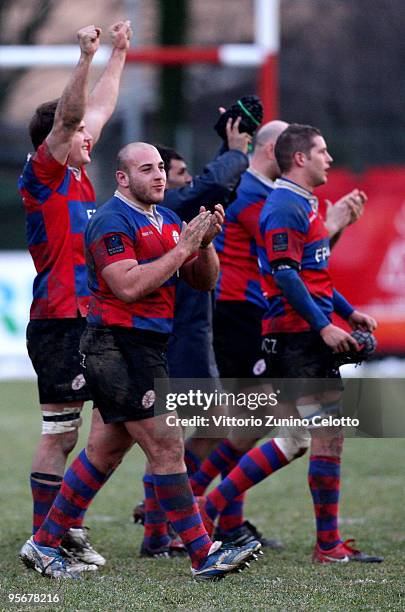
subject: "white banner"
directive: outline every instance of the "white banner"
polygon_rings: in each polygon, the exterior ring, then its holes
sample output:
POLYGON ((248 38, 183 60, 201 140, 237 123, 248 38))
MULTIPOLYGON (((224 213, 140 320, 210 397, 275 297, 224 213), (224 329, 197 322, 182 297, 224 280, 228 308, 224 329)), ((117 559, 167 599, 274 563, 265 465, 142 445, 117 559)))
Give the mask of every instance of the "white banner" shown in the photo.
MULTIPOLYGON (((32 296, 32 285, 35 274, 35 269, 28 251, 0 251, 0 379, 25 378, 35 378, 35 374, 27 353, 25 336, 32 296)), ((354 376, 359 377, 367 376, 376 377, 405 377, 405 360, 391 358, 371 363, 355 369, 350 366, 345 366, 341 373, 346 377, 354 376)))
POLYGON ((30 256, 28 252, 20 251, 0 251, 0 379, 11 378, 21 378, 34 377, 35 374, 27 354, 25 336, 26 328, 29 318, 29 313, 32 297, 32 285, 35 274, 35 269, 30 256))

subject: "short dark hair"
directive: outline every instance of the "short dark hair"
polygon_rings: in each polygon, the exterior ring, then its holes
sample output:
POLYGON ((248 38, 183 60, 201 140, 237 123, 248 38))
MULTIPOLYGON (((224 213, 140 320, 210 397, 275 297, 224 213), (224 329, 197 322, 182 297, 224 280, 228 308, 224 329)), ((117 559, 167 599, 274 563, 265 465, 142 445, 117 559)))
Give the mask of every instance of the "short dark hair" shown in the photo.
POLYGON ((293 162, 293 157, 296 152, 302 152, 309 156, 310 151, 313 146, 313 141, 315 136, 322 136, 321 132, 316 128, 310 125, 290 124, 280 135, 277 140, 275 146, 275 156, 281 173, 287 172, 291 169, 293 162))
POLYGON ((175 149, 159 144, 153 144, 158 151, 164 163, 164 168, 167 175, 168 175, 171 166, 171 162, 173 159, 178 160, 184 161, 184 159, 175 149))
POLYGON ((35 151, 41 145, 51 131, 54 123, 55 114, 59 99, 46 102, 40 105, 36 110, 29 124, 29 132, 35 151))

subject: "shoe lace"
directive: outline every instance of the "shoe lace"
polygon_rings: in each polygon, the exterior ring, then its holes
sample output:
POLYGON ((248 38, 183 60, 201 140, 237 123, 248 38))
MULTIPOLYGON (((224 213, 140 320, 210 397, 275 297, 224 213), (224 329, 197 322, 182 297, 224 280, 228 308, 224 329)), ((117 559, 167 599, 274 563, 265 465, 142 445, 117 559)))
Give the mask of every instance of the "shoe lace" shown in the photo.
POLYGON ((70 565, 71 561, 70 561, 69 557, 65 556, 64 555, 62 551, 60 551, 52 557, 51 561, 43 568, 42 574, 45 575, 46 570, 56 562, 60 564, 63 570, 67 570, 67 566, 70 565))

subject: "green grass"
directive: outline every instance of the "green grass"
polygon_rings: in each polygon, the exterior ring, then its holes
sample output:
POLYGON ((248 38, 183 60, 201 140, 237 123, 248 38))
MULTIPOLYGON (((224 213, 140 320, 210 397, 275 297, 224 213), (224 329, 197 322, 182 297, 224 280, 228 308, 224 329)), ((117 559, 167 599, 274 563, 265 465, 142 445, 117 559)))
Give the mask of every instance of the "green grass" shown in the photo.
MULTIPOLYGON (((28 536, 31 517, 31 505, 28 476, 32 454, 38 438, 40 423, 35 386, 31 383, 0 383, 2 414, 0 446, 1 460, 0 472, 1 512, 0 610, 90 610, 95 611, 126 610, 274 610, 293 611, 401 610, 405 610, 405 571, 404 486, 405 446, 402 440, 348 440, 344 454, 341 513, 343 537, 356 537, 361 549, 385 555, 386 561, 380 565, 313 566, 310 561, 314 535, 314 524, 311 501, 306 482, 307 458, 300 459, 252 490, 248 497, 247 514, 266 534, 281 537, 286 545, 282 552, 269 552, 243 574, 232 576, 217 584, 197 584, 190 580, 188 560, 141 560, 137 557, 143 529, 132 524, 130 517, 134 503, 142 498, 141 477, 144 457, 135 449, 94 501, 87 516, 96 548, 109 559, 106 568, 78 582, 52 582, 24 569, 17 557, 19 548, 28 536), (59 593, 64 603, 36 606, 8 604, 8 593, 59 593)), ((82 431, 81 449, 88 429, 89 411, 82 431)))

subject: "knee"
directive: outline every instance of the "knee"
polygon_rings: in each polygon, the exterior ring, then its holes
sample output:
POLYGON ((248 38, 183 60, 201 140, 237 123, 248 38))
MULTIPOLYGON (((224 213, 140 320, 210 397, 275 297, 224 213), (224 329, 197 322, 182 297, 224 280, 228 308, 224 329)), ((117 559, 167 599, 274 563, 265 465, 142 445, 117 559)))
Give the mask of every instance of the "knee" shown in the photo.
POLYGON ((89 439, 86 448, 86 453, 90 462, 94 464, 101 472, 108 472, 116 468, 122 461, 129 448, 133 445, 125 440, 98 439, 94 437, 89 439))
POLYGON ((66 407, 59 411, 43 411, 42 435, 46 437, 48 445, 61 449, 65 457, 72 451, 76 444, 78 439, 78 429, 82 423, 81 412, 81 407, 66 407))
POLYGON ((342 431, 337 428, 324 428, 323 432, 316 436, 314 435, 312 439, 311 450, 312 454, 338 458, 342 455, 344 439, 342 431))
POLYGON ((86 455, 91 464, 95 466, 100 471, 106 474, 116 469, 121 462, 125 454, 126 450, 115 448, 101 448, 96 445, 88 444, 86 447, 86 455))
POLYGON ((310 446, 310 442, 311 438, 308 431, 292 431, 290 436, 286 438, 276 437, 274 441, 285 457, 290 462, 304 455, 310 446))
POLYGON ((164 447, 162 444, 154 444, 152 448, 149 449, 149 455, 148 457, 152 468, 152 472, 159 471, 163 468, 169 472, 181 472, 185 469, 184 458, 184 445, 182 439, 170 440, 170 444, 164 447))
POLYGON ((60 436, 61 440, 61 447, 63 452, 67 457, 76 445, 78 438, 78 431, 77 429, 73 431, 63 434, 60 436))

